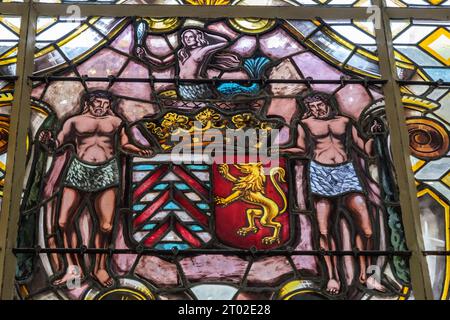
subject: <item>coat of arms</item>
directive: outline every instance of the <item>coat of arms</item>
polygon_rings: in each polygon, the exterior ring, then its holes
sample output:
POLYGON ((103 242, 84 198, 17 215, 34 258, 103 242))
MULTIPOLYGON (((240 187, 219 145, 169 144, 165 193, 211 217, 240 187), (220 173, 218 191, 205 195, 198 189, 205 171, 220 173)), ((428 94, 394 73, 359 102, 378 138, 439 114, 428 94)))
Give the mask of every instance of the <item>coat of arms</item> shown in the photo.
POLYGON ((290 238, 286 175, 285 162, 281 159, 277 166, 272 167, 266 166, 261 162, 253 162, 234 164, 214 164, 213 169, 213 179, 215 188, 215 233, 222 243, 233 247, 242 248, 272 249, 286 243, 290 238))

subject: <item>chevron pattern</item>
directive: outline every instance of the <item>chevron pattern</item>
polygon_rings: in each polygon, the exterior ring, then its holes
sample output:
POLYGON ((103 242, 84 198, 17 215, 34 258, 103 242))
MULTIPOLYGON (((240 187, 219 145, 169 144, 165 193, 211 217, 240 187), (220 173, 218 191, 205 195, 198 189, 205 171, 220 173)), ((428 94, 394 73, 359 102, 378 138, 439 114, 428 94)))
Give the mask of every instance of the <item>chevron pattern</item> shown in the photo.
POLYGON ((134 240, 147 247, 163 250, 169 250, 175 247, 181 250, 203 247, 212 239, 209 227, 211 213, 210 206, 210 168, 206 165, 183 165, 152 163, 145 159, 135 158, 133 165, 132 180, 133 184, 132 199, 133 223, 132 227, 134 240))

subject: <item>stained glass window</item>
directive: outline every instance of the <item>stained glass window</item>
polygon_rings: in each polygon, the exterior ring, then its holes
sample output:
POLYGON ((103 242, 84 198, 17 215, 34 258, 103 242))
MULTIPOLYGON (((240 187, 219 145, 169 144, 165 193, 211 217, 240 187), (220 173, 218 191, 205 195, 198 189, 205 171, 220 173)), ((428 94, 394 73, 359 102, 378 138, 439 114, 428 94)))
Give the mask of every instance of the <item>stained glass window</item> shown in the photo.
POLYGON ((35 0, 31 2, 0 1, 0 201, 0 248, 0 298, 80 300, 131 299, 143 300, 198 299, 261 300, 350 299, 365 300, 448 299, 450 283, 449 237, 450 167, 449 163, 450 31, 447 10, 449 0, 385 0, 378 9, 368 0, 35 0))
POLYGON ((17 287, 22 299, 106 299, 124 296, 140 299, 308 299, 404 299, 410 295, 409 266, 403 228, 397 189, 388 146, 389 130, 387 126, 372 25, 351 20, 194 19, 110 18, 88 17, 75 22, 43 17, 39 19, 32 96, 31 155, 28 161, 20 224, 18 247, 31 248, 37 245, 49 251, 34 259, 34 253, 18 253, 17 287), (218 146, 234 145, 226 134, 257 130, 263 134, 254 142, 257 150, 263 145, 263 137, 269 137, 273 148, 281 153, 275 164, 270 152, 253 161, 250 147, 235 147, 232 160, 222 164, 218 146), (177 153, 182 143, 172 137, 180 135, 189 140, 187 147, 201 153, 177 153), (357 252, 394 250, 398 255, 361 255, 357 252), (63 250, 81 248, 75 255, 63 250), (76 277, 80 284, 73 288, 76 277), (103 250, 94 254, 92 248, 103 250))
MULTIPOLYGON (((418 85, 405 83, 402 87, 403 100, 410 139, 411 159, 416 180, 421 211, 421 219, 425 250, 442 252, 449 250, 448 231, 450 192, 449 167, 450 169, 449 143, 450 95, 449 86, 444 84, 450 80, 450 42, 449 21, 400 20, 391 22, 394 36, 394 47, 398 53, 400 79, 417 81, 418 85), (426 81, 437 81, 437 85, 428 85, 426 81), (424 81, 423 85, 419 84, 424 81)), ((448 256, 440 255, 431 255, 427 257, 434 298, 448 299, 449 281, 449 263, 448 256)))

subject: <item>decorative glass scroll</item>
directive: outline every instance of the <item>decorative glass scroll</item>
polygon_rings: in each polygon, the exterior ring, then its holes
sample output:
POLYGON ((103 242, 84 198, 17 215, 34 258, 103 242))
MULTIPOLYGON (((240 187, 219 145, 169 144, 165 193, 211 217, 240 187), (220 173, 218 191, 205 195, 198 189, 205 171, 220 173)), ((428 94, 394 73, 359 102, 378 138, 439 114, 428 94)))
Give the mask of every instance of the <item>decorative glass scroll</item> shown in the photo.
MULTIPOLYGON (((411 159, 417 183, 419 201, 421 208, 422 231, 426 250, 435 251, 449 251, 448 230, 450 194, 449 166, 450 168, 449 147, 450 94, 448 85, 440 85, 439 81, 449 82, 450 78, 450 55, 449 51, 450 43, 449 21, 442 21, 400 20, 391 22, 394 38, 394 47, 398 53, 397 57, 404 68, 400 67, 399 71, 403 80, 428 81, 438 81, 436 85, 414 85, 406 84, 401 87, 408 129, 410 136, 411 159)), ((445 256, 431 255, 427 257, 435 299, 448 299, 449 281, 449 259, 445 256)))
POLYGON ((408 253, 404 237, 394 171, 388 147, 389 131, 385 118, 381 85, 370 81, 378 77, 377 57, 373 55, 370 26, 350 21, 239 19, 208 20, 173 18, 112 19, 89 17, 57 39, 48 39, 41 54, 36 55, 32 97, 31 149, 22 204, 18 243, 17 289, 22 299, 312 299, 407 299, 410 294, 408 253), (251 144, 238 145, 232 136, 258 132, 251 144), (36 256, 36 245, 49 250, 36 256), (271 152, 260 154, 268 143, 271 152), (52 51, 61 59, 50 59, 52 51), (251 158, 257 150, 260 158, 251 158))
MULTIPOLYGON (((410 90, 417 94, 404 94, 403 99, 407 120, 407 124, 410 135, 411 160, 418 190, 418 195, 421 212, 422 230, 425 250, 436 251, 444 251, 449 250, 448 227, 450 192, 449 170, 450 166, 449 147, 449 121, 450 95, 448 87, 408 86, 410 90)), ((448 281, 450 274, 448 270, 449 260, 445 256, 429 255, 427 259, 435 298, 448 299, 448 281)))

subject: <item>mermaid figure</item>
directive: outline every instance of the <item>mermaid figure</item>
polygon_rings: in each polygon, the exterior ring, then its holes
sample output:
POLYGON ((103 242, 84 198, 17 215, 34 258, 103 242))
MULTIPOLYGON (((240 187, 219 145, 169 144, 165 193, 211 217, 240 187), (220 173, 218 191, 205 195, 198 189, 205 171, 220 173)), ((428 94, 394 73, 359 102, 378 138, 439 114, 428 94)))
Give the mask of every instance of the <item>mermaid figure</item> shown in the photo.
MULTIPOLYGON (((223 37, 216 35, 208 34, 208 41, 204 32, 197 29, 187 29, 181 35, 182 48, 177 52, 179 76, 180 79, 201 79, 205 78, 206 68, 213 55, 228 45, 228 41, 223 37)), ((182 98, 187 100, 202 99, 207 99, 214 98, 214 94, 210 86, 206 83, 195 84, 184 83, 182 81, 178 88, 179 93, 182 98)), ((240 61, 237 55, 226 53, 218 54, 213 58, 223 60, 216 63, 218 68, 223 69, 229 69, 238 68, 240 61)))
MULTIPOLYGON (((233 82, 227 82, 214 86, 207 83, 190 83, 187 81, 183 82, 183 79, 207 79, 206 68, 214 68, 223 71, 239 70, 242 60, 238 55, 230 52, 223 51, 223 49, 229 45, 229 41, 225 37, 214 34, 208 33, 198 29, 191 28, 183 31, 180 38, 182 46, 177 52, 179 84, 177 89, 180 97, 184 100, 213 99, 217 97, 216 91, 220 97, 230 98, 238 94, 255 95, 261 90, 259 84, 255 83, 246 86, 233 82)), ((145 20, 138 23, 136 36, 137 46, 136 52, 138 56, 160 66, 174 62, 175 55, 171 55, 163 59, 159 58, 147 53, 143 45, 143 40, 145 36, 146 24, 145 20)), ((261 76, 270 60, 265 57, 260 57, 243 60, 243 68, 251 79, 256 79, 261 76)))

